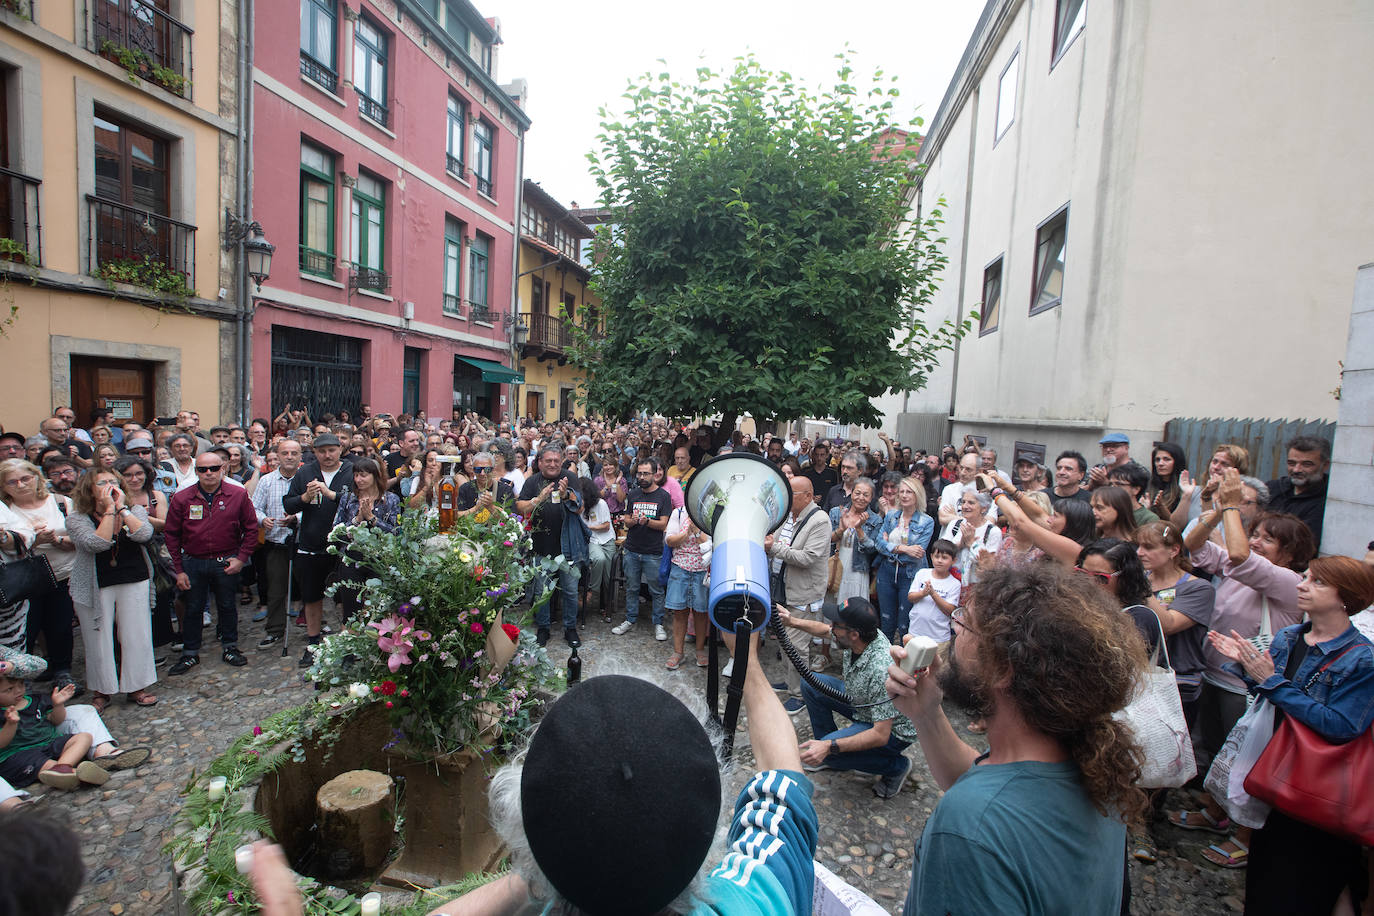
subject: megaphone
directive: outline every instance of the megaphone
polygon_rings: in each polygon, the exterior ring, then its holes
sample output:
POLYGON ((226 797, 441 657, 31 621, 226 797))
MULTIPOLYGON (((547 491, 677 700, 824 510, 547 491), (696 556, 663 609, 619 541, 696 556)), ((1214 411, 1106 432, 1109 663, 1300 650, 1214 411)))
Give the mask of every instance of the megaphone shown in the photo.
POLYGON ((763 546, 764 536, 780 528, 791 509, 792 494, 788 480, 778 468, 763 458, 749 453, 729 453, 708 461, 691 477, 685 495, 685 507, 696 527, 713 537, 708 611, 713 625, 729 633, 737 620, 748 617, 754 632, 766 625, 771 614, 769 561, 763 546))

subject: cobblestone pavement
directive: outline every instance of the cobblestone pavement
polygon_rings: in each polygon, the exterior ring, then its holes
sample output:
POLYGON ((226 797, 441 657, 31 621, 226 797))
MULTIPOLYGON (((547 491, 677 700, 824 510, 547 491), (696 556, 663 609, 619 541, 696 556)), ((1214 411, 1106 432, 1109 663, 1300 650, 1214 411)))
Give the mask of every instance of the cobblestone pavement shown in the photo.
MULTIPOLYGON (((178 678, 167 678, 153 688, 161 702, 147 710, 117 701, 106 710, 105 719, 115 737, 125 745, 148 744, 155 752, 150 762, 139 769, 114 774, 107 786, 67 793, 49 791, 41 806, 52 816, 70 822, 80 835, 88 876, 70 912, 80 914, 163 914, 175 912, 170 859, 162 851, 180 803, 179 792, 194 770, 205 766, 235 738, 274 711, 306 700, 310 688, 302 684, 297 666, 301 629, 292 627, 293 651, 283 659, 278 649, 254 651, 263 627, 248 622, 252 610, 243 609, 240 644, 250 661, 245 669, 224 666, 208 637, 200 668, 178 678)), ((912 851, 924 822, 941 797, 916 746, 908 751, 915 764, 904 791, 894 799, 880 800, 871 793, 872 777, 826 770, 812 775, 821 827, 817 858, 839 876, 864 891, 890 912, 900 913, 910 876, 912 851)), ((1158 831, 1161 859, 1154 865, 1131 865, 1134 914, 1239 913, 1243 898, 1243 872, 1224 872, 1205 863, 1199 851, 1217 837, 1165 827, 1158 831)), ((616 637, 594 611, 583 630, 584 676, 593 676, 614 654, 617 666, 642 664, 660 671, 672 648, 655 640, 646 619, 624 637, 616 637)), ((687 665, 669 676, 705 688, 705 670, 694 666, 689 646, 687 665)), ((777 680, 783 664, 771 643, 763 653, 765 665, 777 680)), ((554 664, 563 665, 569 652, 557 635, 548 648, 554 664)), ((752 762, 742 721, 737 754, 742 770, 752 762)), ((794 717, 801 738, 810 737, 805 714, 794 717)), ((951 717, 961 731, 967 719, 951 709, 951 717)), ((748 776, 737 771, 731 796, 748 776)))

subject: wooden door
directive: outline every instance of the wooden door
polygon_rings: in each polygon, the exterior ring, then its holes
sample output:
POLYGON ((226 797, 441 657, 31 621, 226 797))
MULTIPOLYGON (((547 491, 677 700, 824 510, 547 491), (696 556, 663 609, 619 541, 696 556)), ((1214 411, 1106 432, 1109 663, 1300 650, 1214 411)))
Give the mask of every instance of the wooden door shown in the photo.
POLYGON ((542 393, 535 391, 526 390, 525 399, 525 410, 524 417, 531 419, 538 419, 542 418, 542 393))
POLYGON ((153 396, 153 364, 140 361, 71 356, 71 369, 73 406, 78 418, 78 425, 84 425, 88 420, 90 410, 96 406, 113 409, 115 426, 131 420, 145 425, 155 414, 156 407, 153 396))

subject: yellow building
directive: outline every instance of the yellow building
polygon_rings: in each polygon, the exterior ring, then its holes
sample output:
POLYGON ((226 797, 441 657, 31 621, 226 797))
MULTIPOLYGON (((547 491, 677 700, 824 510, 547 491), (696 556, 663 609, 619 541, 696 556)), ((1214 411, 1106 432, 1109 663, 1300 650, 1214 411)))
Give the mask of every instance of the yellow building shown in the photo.
POLYGON ((584 327, 595 327, 600 300, 589 288, 590 271, 582 262, 581 242, 594 236, 590 228, 530 179, 523 181, 516 310, 529 333, 519 351, 525 384, 518 386, 515 405, 516 415, 542 421, 583 417, 586 409, 576 400, 583 392, 583 375, 567 362, 567 351, 573 340, 568 323, 584 327))
POLYGON ((56 405, 72 405, 83 427, 93 406, 109 406, 118 418, 141 422, 185 408, 199 411, 203 425, 235 417, 238 320, 235 254, 223 251, 220 231, 227 209, 236 209, 238 62, 221 49, 237 47, 237 4, 215 0, 132 0, 91 3, 0 0, 0 301, 0 317, 7 318, 0 344, 6 391, 0 422, 8 429, 33 433, 56 405))

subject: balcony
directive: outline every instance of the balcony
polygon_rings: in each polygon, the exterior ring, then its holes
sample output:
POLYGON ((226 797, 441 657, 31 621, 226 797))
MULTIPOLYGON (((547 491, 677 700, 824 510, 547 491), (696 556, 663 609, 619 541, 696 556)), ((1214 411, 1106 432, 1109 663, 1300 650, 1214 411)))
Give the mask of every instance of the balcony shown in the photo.
POLYGON ((458 295, 448 294, 443 295, 442 311, 444 316, 459 318, 463 318, 463 304, 462 300, 458 295))
POLYGON ((131 77, 147 80, 178 96, 190 98, 192 69, 192 30, 146 0, 128 0, 118 4, 103 0, 92 0, 91 49, 123 67, 131 77))
POLYGON ((90 239, 89 261, 91 272, 106 281, 128 283, 145 287, 159 293, 183 297, 194 295, 195 226, 94 195, 87 195, 89 211, 90 239))
POLYGON ((390 289, 390 274, 378 269, 355 264, 351 266, 349 277, 349 289, 364 290, 384 294, 390 289))
POLYGON ((0 0, 0 10, 4 10, 15 13, 31 22, 33 19, 33 0, 0 0))
POLYGON ((302 75, 332 93, 337 94, 337 73, 333 70, 302 51, 300 59, 300 71, 302 75))
POLYGON ((446 153, 446 168, 447 172, 460 178, 464 177, 463 160, 449 153, 446 153))
POLYGON ((525 347, 525 355, 533 355, 542 358, 562 358, 565 351, 573 342, 565 320, 557 316, 541 313, 528 313, 524 316, 528 322, 529 332, 525 347))
POLYGON ((358 107, 361 114, 384 128, 389 126, 388 120, 389 114, 388 108, 383 104, 365 95, 358 93, 358 107))
POLYGON ((0 258, 21 262, 36 267, 42 264, 41 214, 39 196, 40 180, 8 169, 0 168, 0 258))
POLYGON ((299 269, 306 273, 331 279, 335 276, 336 264, 336 257, 332 254, 311 248, 305 245, 299 245, 299 269))
POLYGON ((477 172, 476 177, 476 185, 479 192, 488 196, 492 196, 492 183, 489 175, 485 176, 477 172))
POLYGON ((500 311, 492 310, 487 304, 470 303, 470 312, 469 317, 471 321, 492 324, 497 323, 501 317, 500 311))

